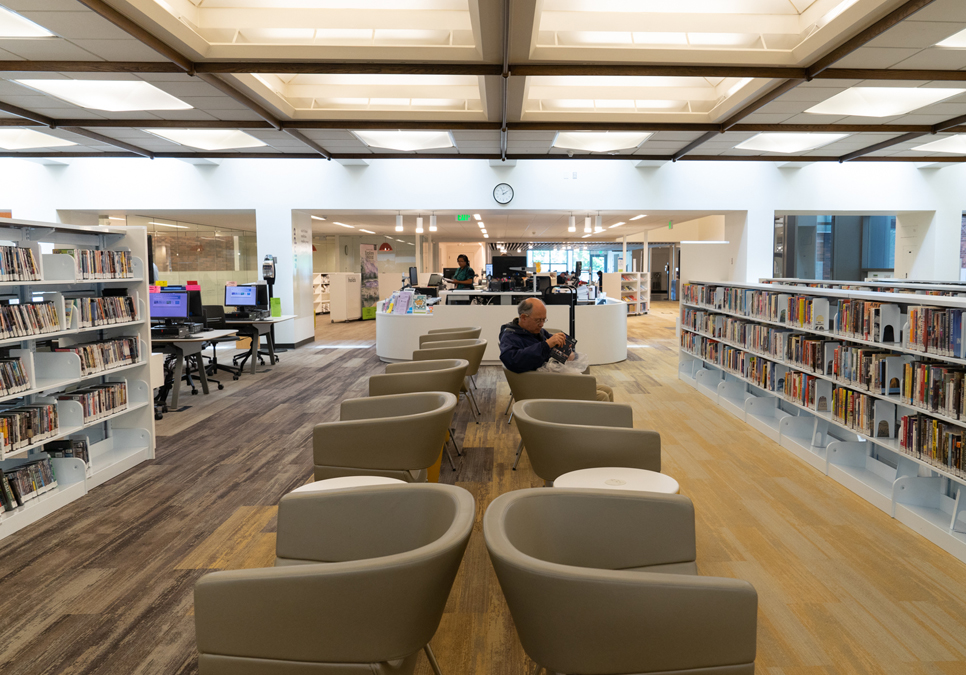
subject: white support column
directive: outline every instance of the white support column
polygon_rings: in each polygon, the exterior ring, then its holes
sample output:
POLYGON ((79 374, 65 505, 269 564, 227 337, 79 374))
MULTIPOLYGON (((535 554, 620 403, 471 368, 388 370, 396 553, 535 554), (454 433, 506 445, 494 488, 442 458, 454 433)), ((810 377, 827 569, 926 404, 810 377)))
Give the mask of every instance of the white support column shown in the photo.
POLYGON ((275 331, 276 342, 280 344, 294 344, 314 338, 314 317, 312 279, 311 222, 308 216, 284 207, 274 206, 256 209, 257 259, 258 278, 261 279, 261 265, 266 255, 274 255, 277 259, 276 279, 273 290, 274 296, 281 299, 282 315, 296 314, 296 319, 278 324, 275 331), (309 244, 299 243, 306 230, 309 244))
POLYGON ((415 265, 419 273, 423 272, 422 261, 422 235, 415 233, 415 265))
POLYGON ((623 248, 622 252, 623 266, 622 272, 628 271, 627 243, 627 237, 625 234, 622 238, 623 248))

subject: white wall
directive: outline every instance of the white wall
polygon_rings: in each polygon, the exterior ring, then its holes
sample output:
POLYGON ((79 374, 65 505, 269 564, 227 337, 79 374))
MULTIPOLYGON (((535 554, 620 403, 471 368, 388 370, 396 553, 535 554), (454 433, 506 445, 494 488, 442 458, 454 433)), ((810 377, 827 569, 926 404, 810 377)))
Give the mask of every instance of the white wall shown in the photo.
MULTIPOLYGON (((818 213, 901 214, 896 240, 919 245, 916 251, 897 256, 897 273, 940 279, 959 279, 960 217, 966 205, 966 165, 924 170, 908 163, 817 163, 795 169, 781 169, 769 162, 680 162, 641 170, 631 161, 593 161, 587 160, 521 161, 512 167, 492 167, 484 160, 375 160, 361 171, 321 160, 226 160, 217 166, 198 166, 171 159, 77 159, 68 166, 52 167, 14 159, 0 159, 0 203, 18 218, 57 222, 59 210, 115 210, 131 212, 152 209, 205 210, 250 209, 256 212, 259 258, 269 251, 279 257, 280 278, 276 288, 286 314, 296 312, 295 293, 311 293, 311 279, 305 284, 295 266, 292 210, 460 210, 501 209, 491 198, 492 186, 504 180, 514 186, 515 198, 504 210, 556 210, 699 211, 723 213, 734 280, 751 280, 770 275, 774 215, 818 213), (562 179, 577 170, 579 179, 562 179)), ((311 314, 296 324, 284 324, 277 332, 280 343, 311 337, 311 314)))
POLYGON ((473 243, 464 243, 442 242, 439 245, 440 270, 449 267, 458 267, 457 257, 462 254, 466 254, 469 259, 469 264, 479 276, 484 273, 486 261, 486 247, 479 245, 479 242, 473 243))
POLYGON ((672 229, 662 227, 647 231, 645 242, 650 243, 663 243, 687 241, 720 241, 725 239, 725 215, 713 215, 674 224, 672 229))

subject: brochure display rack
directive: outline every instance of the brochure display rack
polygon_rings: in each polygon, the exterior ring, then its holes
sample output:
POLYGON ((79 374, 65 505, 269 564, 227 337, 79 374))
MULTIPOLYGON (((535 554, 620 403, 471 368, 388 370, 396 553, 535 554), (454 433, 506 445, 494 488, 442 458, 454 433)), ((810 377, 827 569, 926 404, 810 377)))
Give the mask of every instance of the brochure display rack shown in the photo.
POLYGON ((145 263, 148 254, 145 227, 107 228, 0 219, 0 466, 0 502, 0 539, 83 496, 87 491, 154 456, 155 442, 152 391, 149 382, 150 333, 145 301, 148 291, 145 263))
POLYGON ((841 484, 966 562, 966 385, 965 298, 818 288, 788 285, 691 282, 682 291, 679 376, 716 403, 841 484))

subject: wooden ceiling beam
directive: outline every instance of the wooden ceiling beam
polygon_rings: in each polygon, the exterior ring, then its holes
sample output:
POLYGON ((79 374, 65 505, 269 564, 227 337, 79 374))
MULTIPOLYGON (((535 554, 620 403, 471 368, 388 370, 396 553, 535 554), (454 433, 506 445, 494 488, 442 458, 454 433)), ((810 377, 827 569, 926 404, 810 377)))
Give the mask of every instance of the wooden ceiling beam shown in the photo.
POLYGON ((153 159, 155 158, 155 154, 132 144, 105 136, 96 132, 78 127, 69 126, 59 127, 64 131, 80 136, 133 153, 142 157, 153 159))
POLYGON ((848 162, 872 153, 887 148, 927 135, 928 133, 908 133, 874 144, 839 157, 838 161, 841 163, 848 162))

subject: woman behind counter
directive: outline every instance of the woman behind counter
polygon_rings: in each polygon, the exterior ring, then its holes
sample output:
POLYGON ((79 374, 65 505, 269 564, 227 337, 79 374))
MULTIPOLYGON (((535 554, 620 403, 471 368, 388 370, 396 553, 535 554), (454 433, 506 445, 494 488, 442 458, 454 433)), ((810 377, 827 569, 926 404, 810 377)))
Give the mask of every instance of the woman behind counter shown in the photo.
POLYGON ((473 288, 475 277, 477 276, 475 272, 469 265, 469 258, 464 254, 460 254, 457 259, 459 268, 455 273, 450 281, 460 288, 473 288))

